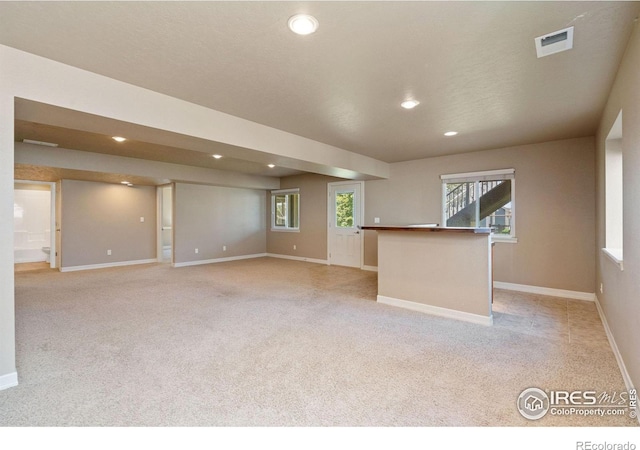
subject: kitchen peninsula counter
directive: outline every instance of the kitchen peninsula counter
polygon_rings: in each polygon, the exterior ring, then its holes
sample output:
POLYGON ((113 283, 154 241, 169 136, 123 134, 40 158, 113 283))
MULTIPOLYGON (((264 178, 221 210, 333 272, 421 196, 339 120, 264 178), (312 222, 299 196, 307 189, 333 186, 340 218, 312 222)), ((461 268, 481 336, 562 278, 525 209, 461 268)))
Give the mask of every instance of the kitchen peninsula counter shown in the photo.
POLYGON ((363 230, 377 231, 378 237, 378 302, 432 314, 488 325, 492 325, 492 255, 491 230, 486 228, 440 227, 431 225, 383 226, 361 226, 363 230))

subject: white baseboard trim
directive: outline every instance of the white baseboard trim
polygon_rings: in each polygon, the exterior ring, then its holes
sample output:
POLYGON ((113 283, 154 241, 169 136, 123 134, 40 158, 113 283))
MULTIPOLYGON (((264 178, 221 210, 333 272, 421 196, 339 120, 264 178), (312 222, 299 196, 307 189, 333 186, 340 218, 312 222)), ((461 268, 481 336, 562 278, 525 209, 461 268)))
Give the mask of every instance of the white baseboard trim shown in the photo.
MULTIPOLYGON (((600 317, 602 322, 609 342, 617 362, 626 387, 627 391, 629 391, 634 388, 630 375, 627 370, 624 361, 615 341, 615 339, 608 324, 607 319, 602 308, 597 295, 595 297, 595 303, 600 317)), ((639 423, 640 421, 640 417, 638 417, 639 423)))
POLYGON ((259 254, 255 254, 235 256, 231 257, 219 258, 204 260, 191 261, 178 263, 175 263, 171 266, 176 268, 183 267, 201 265, 233 261, 258 258, 267 256, 267 253, 261 253, 259 254))
POLYGON ((378 267, 376 266, 363 265, 362 270, 369 271, 378 272, 378 267))
POLYGON ((117 267, 142 264, 157 263, 159 259, 154 258, 152 259, 126 261, 98 264, 64 267, 60 268, 60 272, 67 272, 98 269, 117 267))
POLYGON ((494 288, 531 293, 556 297, 566 298, 587 301, 595 301, 595 293, 582 292, 534 286, 509 283, 504 282, 494 281, 493 284, 494 288))
POLYGON ((328 261, 326 260, 302 257, 286 255, 279 254, 267 253, 266 256, 276 258, 292 260, 299 261, 315 263, 319 264, 328 265, 328 261))
POLYGON ((493 326, 493 316, 484 316, 430 305, 379 295, 377 297, 377 302, 384 304, 403 308, 433 315, 465 321, 488 326, 493 326))
POLYGON ((0 376, 0 390, 2 390, 17 386, 18 384, 18 377, 17 372, 13 372, 0 376))

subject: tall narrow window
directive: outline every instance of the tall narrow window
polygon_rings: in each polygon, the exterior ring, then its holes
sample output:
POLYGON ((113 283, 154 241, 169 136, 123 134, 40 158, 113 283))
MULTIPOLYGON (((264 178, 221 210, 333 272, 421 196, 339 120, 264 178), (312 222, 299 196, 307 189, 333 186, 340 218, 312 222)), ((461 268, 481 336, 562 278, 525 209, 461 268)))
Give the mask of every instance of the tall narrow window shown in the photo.
POLYGON ((515 241, 515 169, 504 169, 491 171, 441 175, 443 202, 442 224, 446 227, 476 227, 491 228, 494 235, 494 240, 506 240, 515 241))
POLYGON ((622 268, 623 254, 623 162, 622 139, 623 134, 622 125, 622 112, 621 110, 609 133, 605 142, 605 248, 604 250, 607 255, 622 268))
POLYGON ((285 190, 271 191, 271 202, 272 214, 271 227, 272 231, 299 231, 300 211, 300 198, 299 189, 289 189, 285 190))

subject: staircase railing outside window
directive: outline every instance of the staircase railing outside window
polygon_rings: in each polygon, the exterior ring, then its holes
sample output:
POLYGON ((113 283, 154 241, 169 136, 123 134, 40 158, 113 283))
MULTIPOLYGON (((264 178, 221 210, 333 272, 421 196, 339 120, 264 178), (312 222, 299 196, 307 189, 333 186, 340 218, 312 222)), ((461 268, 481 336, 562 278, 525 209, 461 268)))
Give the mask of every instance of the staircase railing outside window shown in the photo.
POLYGON ((504 182, 506 180, 499 180, 495 181, 483 181, 479 183, 479 193, 476 195, 475 188, 475 182, 469 182, 447 185, 454 187, 446 194, 446 207, 447 217, 452 217, 461 210, 465 208, 476 200, 476 198, 481 197, 491 190, 504 182))

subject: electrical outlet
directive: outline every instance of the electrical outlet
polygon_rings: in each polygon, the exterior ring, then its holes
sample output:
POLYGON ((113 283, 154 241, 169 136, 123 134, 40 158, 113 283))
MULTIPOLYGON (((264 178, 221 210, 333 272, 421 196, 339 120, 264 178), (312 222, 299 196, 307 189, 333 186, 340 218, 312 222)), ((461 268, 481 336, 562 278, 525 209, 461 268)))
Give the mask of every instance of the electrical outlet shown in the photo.
POLYGON ((107 253, 108 256, 112 255, 112 253, 111 249, 109 249, 108 248, 107 253))
POLYGON ((227 248, 225 244, 222 248, 223 252, 226 252, 227 248))
POLYGON ((602 295, 603 291, 603 283, 600 283, 600 292, 602 295))
POLYGON ((381 223, 380 222, 380 218, 379 217, 375 217, 374 219, 374 223, 377 224, 381 223))
POLYGON ((295 245, 293 245, 293 250, 297 250, 297 246, 295 245))
POLYGON ((141 223, 145 222, 145 218, 144 217, 140 217, 140 221, 141 223))
POLYGON ((199 249, 197 248, 195 248, 195 254, 198 254, 199 253, 199 249))

